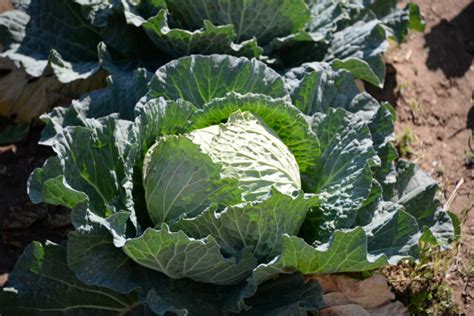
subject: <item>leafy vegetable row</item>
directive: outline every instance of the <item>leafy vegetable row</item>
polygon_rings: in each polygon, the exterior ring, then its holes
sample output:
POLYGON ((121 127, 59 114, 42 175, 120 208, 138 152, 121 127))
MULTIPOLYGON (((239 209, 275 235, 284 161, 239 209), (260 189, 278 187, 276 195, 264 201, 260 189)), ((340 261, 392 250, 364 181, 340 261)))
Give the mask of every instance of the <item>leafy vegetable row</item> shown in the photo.
MULTIPOLYGON (((48 0, 12 0, 15 10, 0 14, 0 41, 4 49, 0 56, 6 58, 25 71, 27 75, 40 80, 26 82, 34 85, 34 89, 18 89, 5 95, 0 108, 0 114, 28 122, 42 112, 48 111, 53 100, 59 102, 56 94, 66 97, 76 97, 82 93, 96 88, 102 83, 104 70, 110 73, 131 70, 137 67, 146 67, 150 72, 173 59, 193 54, 226 54, 258 58, 276 69, 298 66, 305 62, 319 61, 332 62, 334 67, 350 70, 355 76, 380 87, 384 83, 385 67, 380 56, 388 47, 387 39, 391 37, 400 41, 404 39, 409 29, 423 30, 418 7, 412 4, 402 10, 397 8, 396 0, 306 0, 204 0, 200 1, 184 0, 127 0, 105 1, 59 0, 52 2, 48 0), (31 97, 35 99, 34 105, 29 101, 31 97)), ((7 91, 13 80, 18 81, 21 75, 11 75, 0 81, 0 91, 7 91)))

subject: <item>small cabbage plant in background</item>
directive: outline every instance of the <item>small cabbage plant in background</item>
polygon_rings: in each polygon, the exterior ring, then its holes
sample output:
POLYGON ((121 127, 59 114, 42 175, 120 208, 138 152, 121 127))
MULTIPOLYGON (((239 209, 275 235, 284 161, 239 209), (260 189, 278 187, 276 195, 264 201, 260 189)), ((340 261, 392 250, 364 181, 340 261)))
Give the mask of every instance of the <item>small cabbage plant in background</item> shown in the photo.
POLYGON ((376 0, 234 0, 116 0, 112 1, 68 0, 12 0, 15 10, 0 13, 0 57, 9 61, 8 71, 18 68, 23 71, 14 71, 0 80, 0 92, 4 92, 0 102, 0 114, 28 123, 53 105, 64 101, 58 96, 69 99, 102 86, 104 73, 129 75, 137 66, 153 71, 173 59, 194 54, 224 54, 257 58, 278 69, 297 66, 305 62, 320 61, 333 62, 333 67, 349 69, 355 76, 378 86, 383 85, 385 69, 381 56, 388 47, 388 37, 401 41, 406 37, 408 29, 423 30, 418 7, 412 3, 404 9, 398 9, 396 1, 376 0), (27 89, 11 89, 12 82, 23 80, 29 84, 27 89))
POLYGON ((417 259, 420 239, 446 247, 455 238, 454 217, 444 210, 435 196, 438 188, 435 182, 414 164, 401 160, 395 163, 397 155, 392 145, 394 115, 390 106, 358 91, 351 72, 323 63, 308 63, 279 74, 259 60, 225 55, 193 55, 172 61, 150 75, 145 68, 137 70, 132 80, 109 79, 109 86, 74 101, 70 108, 58 108, 42 118, 48 123, 40 143, 53 147, 56 154, 34 171, 29 180, 29 195, 34 203, 43 202, 70 207, 74 228, 64 245, 32 243, 18 261, 0 298, 0 312, 17 311, 36 314, 101 315, 135 314, 141 315, 174 313, 178 315, 276 315, 282 313, 302 315, 322 307, 322 290, 317 282, 305 279, 305 275, 370 271, 406 259, 417 259))

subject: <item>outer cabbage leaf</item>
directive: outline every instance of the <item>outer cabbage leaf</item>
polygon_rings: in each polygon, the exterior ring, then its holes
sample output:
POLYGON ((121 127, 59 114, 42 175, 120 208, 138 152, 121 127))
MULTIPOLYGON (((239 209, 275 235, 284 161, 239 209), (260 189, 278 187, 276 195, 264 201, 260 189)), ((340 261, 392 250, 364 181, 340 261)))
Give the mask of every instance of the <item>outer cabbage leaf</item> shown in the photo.
POLYGON ((308 312, 318 310, 324 306, 322 298, 322 290, 318 283, 314 281, 306 281, 304 277, 300 274, 294 274, 290 275, 282 275, 278 278, 262 284, 258 287, 258 291, 256 295, 245 302, 252 307, 250 310, 242 312, 241 315, 251 316, 268 315, 291 315, 306 316, 308 312), (292 294, 288 293, 290 288, 292 294))
POLYGON ((312 19, 306 24, 306 29, 311 32, 316 32, 321 34, 327 36, 350 23, 351 17, 351 10, 363 8, 363 4, 357 3, 361 1, 350 1, 318 0, 309 0, 308 2, 311 12, 312 19))
POLYGON ((306 115, 312 115, 319 112, 326 113, 328 108, 332 107, 336 108, 341 107, 347 109, 354 98, 359 92, 356 86, 352 75, 347 70, 334 70, 328 63, 315 63, 306 63, 300 67, 294 68, 285 73, 285 82, 290 93, 293 104, 306 115))
POLYGON ((44 202, 55 205, 62 205, 69 208, 72 208, 78 204, 87 201, 87 196, 85 193, 77 191, 69 187, 64 181, 64 177, 59 158, 54 156, 47 159, 42 168, 35 168, 28 181, 28 194, 32 202, 37 204, 38 203, 44 202))
POLYGON ((255 257, 261 262, 271 259, 280 253, 282 244, 282 234, 297 235, 309 207, 316 205, 318 199, 314 196, 306 196, 301 193, 295 197, 289 196, 273 189, 271 196, 264 201, 244 203, 227 207, 220 212, 213 205, 194 218, 182 218, 176 223, 172 225, 172 230, 182 230, 189 236, 195 238, 203 238, 209 235, 214 237, 220 245, 223 252, 234 257, 245 248, 252 246, 255 257))
POLYGON ((410 257, 413 258, 418 258, 418 242, 420 235, 420 228, 415 218, 406 212, 401 205, 390 202, 379 201, 371 222, 367 225, 363 227, 368 236, 368 249, 371 254, 377 255, 382 254, 386 255, 390 264, 396 264, 402 259, 410 257))
POLYGON ((277 73, 259 61, 223 55, 212 55, 208 56, 194 55, 173 61, 157 70, 155 76, 150 83, 150 96, 155 97, 162 96, 170 100, 183 99, 190 102, 199 108, 215 98, 224 97, 228 92, 247 93, 259 93, 274 97, 282 97, 286 95, 283 80, 277 73))
POLYGON ((187 280, 175 280, 172 289, 153 289, 147 293, 145 301, 154 313, 160 315, 164 315, 171 311, 175 315, 181 316, 190 315, 201 315, 218 316, 222 315, 221 304, 216 295, 216 287, 213 285, 194 282, 187 280))
POLYGON ((365 271, 372 270, 383 266, 387 264, 387 259, 384 254, 375 256, 368 253, 367 244, 367 235, 361 227, 352 230, 342 231, 336 231, 328 242, 316 248, 308 244, 302 239, 295 236, 284 235, 282 253, 269 263, 259 265, 254 271, 250 281, 259 284, 264 281, 269 279, 274 275, 278 273, 291 273, 296 271, 306 274, 321 274, 365 271))
POLYGON ((245 278, 256 265, 256 260, 249 249, 244 249, 239 257, 225 258, 220 252, 220 247, 214 238, 211 235, 204 239, 194 239, 187 236, 182 231, 175 233, 170 231, 167 225, 163 224, 159 230, 155 229, 149 228, 139 237, 127 241, 123 248, 124 252, 133 260, 144 267, 161 272, 172 278, 189 278, 196 281, 217 284, 237 284, 243 281, 245 278))
POLYGON ((52 244, 41 245, 37 242, 32 242, 27 248, 18 261, 13 271, 9 277, 8 287, 3 289, 0 293, 0 312, 29 315, 33 314, 44 315, 58 314, 81 315, 92 313, 96 315, 117 315, 131 310, 138 305, 136 294, 123 295, 100 287, 85 285, 75 278, 74 274, 69 269, 66 262, 66 251, 63 247, 52 244))
POLYGON ((384 82, 375 71, 368 62, 362 59, 355 57, 348 57, 343 60, 335 59, 331 62, 331 66, 336 69, 345 69, 349 71, 355 78, 363 80, 375 86, 382 88, 384 82))
MULTIPOLYGON (((89 218, 92 222, 102 224, 113 234, 115 246, 122 246, 126 237, 134 230, 139 230, 132 195, 132 172, 135 160, 139 152, 137 139, 134 124, 128 121, 120 120, 114 114, 99 120, 91 119, 84 119, 85 126, 73 126, 65 128, 55 137, 52 145, 57 154, 60 161, 63 177, 64 186, 77 192, 81 192, 87 196, 87 201, 76 206, 84 206, 90 211, 89 218)), ((86 223, 86 217, 75 219, 76 226, 86 223)), ((56 194, 48 191, 42 194, 56 194)))
POLYGON ((120 120, 115 116, 109 116, 101 120, 90 119, 86 121, 88 125, 84 127, 80 126, 65 128, 63 133, 58 135, 53 147, 61 161, 65 180, 70 187, 87 195, 92 209, 95 213, 105 217, 119 210, 133 210, 133 203, 130 190, 130 170, 133 166, 134 158, 136 151, 135 136, 132 122, 120 120))
POLYGON ((256 37, 262 45, 266 44, 273 38, 290 34, 296 32, 303 27, 310 17, 310 12, 304 0, 269 0, 261 1, 257 0, 243 1, 217 0, 219 1, 205 0, 201 1, 179 0, 168 0, 166 2, 169 8, 178 18, 184 25, 190 29, 196 29, 202 26, 203 20, 208 20, 217 25, 227 25, 232 24, 235 28, 238 42, 256 37))
POLYGON ((328 40, 318 33, 314 33, 303 31, 283 37, 273 39, 273 40, 264 47, 264 51, 265 55, 260 58, 263 59, 274 68, 282 71, 288 68, 298 66, 305 62, 316 61, 320 61, 324 59, 330 46, 328 40))
POLYGON ((146 291, 153 288, 170 289, 172 285, 172 281, 163 275, 157 272, 138 265, 129 258, 121 249, 116 247, 110 229, 101 223, 95 223, 87 218, 90 214, 86 205, 80 205, 74 209, 72 215, 76 230, 72 232, 68 235, 67 251, 67 259, 69 268, 76 274, 76 277, 86 284, 104 287, 120 293, 128 293, 134 290, 146 291))
POLYGON ((383 21, 389 33, 399 42, 403 41, 406 37, 409 29, 421 32, 424 32, 425 26, 424 21, 422 20, 419 8, 416 4, 410 3, 402 10, 397 9, 397 1, 386 1, 374 0, 370 8, 377 16, 377 17, 383 21))
POLYGON ((291 97, 295 105, 306 114, 325 113, 331 108, 342 108, 361 117, 369 127, 373 141, 373 146, 380 158, 381 165, 373 168, 375 178, 383 185, 384 191, 388 191, 390 186, 395 182, 395 172, 393 162, 397 157, 396 151, 391 143, 394 139, 394 122, 395 116, 391 107, 388 103, 380 103, 366 93, 358 93, 352 75, 347 71, 342 69, 338 70, 331 69, 330 65, 323 63, 309 63, 300 67, 292 69, 285 74, 286 84, 291 93, 291 97))
POLYGON ((364 118, 371 132, 373 142, 373 146, 380 158, 381 165, 372 168, 374 177, 382 186, 386 197, 389 196, 392 187, 396 180, 396 173, 393 161, 399 156, 392 143, 395 139, 394 127, 395 115, 390 104, 386 103, 380 103, 365 92, 356 96, 351 103, 348 110, 364 118))
POLYGON ((397 165, 397 182, 395 188, 395 195, 392 199, 404 206, 405 210, 416 219, 421 229, 425 231, 425 238, 430 238, 426 235, 431 235, 434 240, 446 249, 455 238, 455 231, 452 220, 448 212, 442 208, 439 201, 435 196, 439 188, 436 182, 416 165, 400 159, 397 165))
POLYGON ((171 28, 168 23, 167 10, 161 10, 156 16, 144 21, 142 25, 150 39, 160 50, 164 52, 172 58, 177 58, 193 54, 203 54, 224 53, 237 56, 258 57, 262 54, 263 49, 258 46, 255 40, 251 40, 245 41, 240 44, 233 43, 237 37, 233 25, 228 25, 216 26, 206 19, 203 22, 204 27, 198 30, 190 31, 177 28, 171 28))
MULTIPOLYGON (((278 315, 282 313, 289 313, 293 315, 305 315, 306 311, 314 310, 322 306, 322 293, 319 284, 314 281, 307 282, 303 276, 299 274, 285 275, 260 285, 255 294, 256 286, 253 290, 238 292, 243 286, 223 287, 214 287, 206 284, 192 283, 186 280, 175 280, 172 291, 151 290, 147 296, 147 302, 155 313, 162 314, 168 311, 174 312, 178 315, 202 315, 217 316, 227 312, 237 313, 239 315, 278 315), (229 309, 225 302, 234 301, 231 294, 236 290, 240 307, 229 309), (245 297, 255 295, 247 301, 245 305, 244 301, 245 297), (290 287, 292 289, 291 293, 287 292, 290 287)), ((242 288, 248 289, 247 285, 242 288)))
POLYGON ((306 192, 317 192, 321 200, 320 205, 309 213, 303 228, 304 237, 310 241, 325 242, 334 230, 340 228, 350 228, 357 216, 357 211, 368 197, 371 191, 372 183, 371 167, 380 162, 373 148, 370 132, 367 126, 361 118, 342 109, 330 109, 326 115, 314 117, 313 127, 318 137, 321 147, 321 154, 317 172, 310 178, 303 179, 303 186, 306 192))
POLYGON ((133 120, 135 116, 135 108, 140 99, 145 96, 148 90, 147 84, 151 78, 151 74, 145 68, 140 68, 132 72, 119 72, 112 75, 107 78, 107 87, 82 96, 79 100, 74 100, 68 108, 58 107, 51 112, 42 116, 42 120, 47 124, 42 134, 41 143, 45 145, 51 145, 53 138, 67 126, 86 126, 86 118, 98 118, 106 116, 113 113, 117 113, 121 119, 133 120))
POLYGON ((180 134, 189 131, 189 119, 197 110, 192 104, 181 99, 174 101, 166 100, 161 97, 157 99, 151 99, 144 103, 137 104, 135 111, 136 119, 135 124, 141 147, 141 153, 144 156, 148 149, 162 136, 180 134))
POLYGON ((62 82, 70 82, 82 78, 87 78, 99 69, 98 54, 97 47, 101 39, 98 29, 87 25, 88 24, 82 16, 77 14, 81 9, 79 5, 69 1, 61 0, 54 4, 49 1, 40 0, 30 2, 26 12, 18 10, 8 11, 0 15, 0 25, 7 29, 8 35, 4 40, 4 51, 1 57, 7 57, 16 63, 18 67, 23 66, 28 74, 37 77, 41 76, 47 66, 51 67, 58 78, 62 82), (62 40, 57 41, 58 37, 62 40))
POLYGON ((388 49, 387 35, 384 28, 378 20, 374 20, 367 22, 360 21, 349 27, 335 34, 330 47, 324 61, 330 61, 336 58, 343 59, 355 57, 366 61, 372 70, 378 78, 379 86, 383 84, 385 77, 385 66, 380 56, 388 49))

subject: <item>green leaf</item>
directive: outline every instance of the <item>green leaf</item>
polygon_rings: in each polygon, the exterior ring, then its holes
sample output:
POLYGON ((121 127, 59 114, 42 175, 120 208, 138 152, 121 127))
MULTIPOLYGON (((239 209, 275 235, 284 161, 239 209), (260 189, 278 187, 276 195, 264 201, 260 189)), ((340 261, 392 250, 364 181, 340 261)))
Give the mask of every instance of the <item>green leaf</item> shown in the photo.
POLYGON ((182 230, 189 236, 195 238, 203 238, 209 235, 214 237, 221 247, 222 252, 235 257, 239 252, 251 246, 255 257, 261 262, 267 261, 279 254, 281 250, 283 234, 297 235, 309 207, 314 206, 318 199, 314 196, 306 196, 299 194, 296 198, 281 193, 274 189, 271 196, 263 201, 246 203, 227 207, 220 212, 214 207, 210 207, 194 218, 184 218, 172 225, 172 230, 182 230))
POLYGON ((165 100, 161 97, 157 99, 151 99, 144 103, 136 105, 135 114, 136 116, 135 123, 143 157, 148 150, 161 136, 179 134, 183 133, 189 130, 189 126, 188 121, 193 113, 195 113, 197 109, 190 103, 181 99, 175 101, 165 100))
POLYGON ((335 231, 328 243, 323 244, 316 248, 306 243, 303 239, 294 236, 284 235, 282 254, 269 263, 260 265, 253 271, 252 280, 257 284, 269 279, 276 273, 291 273, 296 271, 306 274, 321 274, 369 271, 383 266, 387 264, 387 258, 383 255, 374 256, 368 253, 367 244, 367 235, 361 227, 352 230, 342 231, 335 231))
POLYGON ((259 285, 256 295, 246 301, 247 304, 251 306, 251 309, 238 315, 254 316, 267 315, 271 316, 283 315, 306 316, 309 311, 314 311, 318 310, 324 306, 323 299, 323 292, 319 284, 315 281, 306 281, 304 277, 300 274, 294 274, 290 275, 281 275, 276 280, 272 280, 259 285))
POLYGON ((393 198, 396 202, 404 206, 405 210, 416 219, 421 229, 427 228, 432 235, 443 248, 447 248, 454 239, 456 234, 451 217, 441 206, 439 201, 435 196, 439 188, 436 182, 428 175, 417 166, 404 160, 399 160, 397 166, 397 181, 395 189, 396 194, 393 198))
POLYGON ((18 10, 8 12, 0 16, 0 25, 11 34, 8 41, 3 43, 5 51, 1 56, 8 57, 18 65, 24 67, 27 73, 35 77, 40 77, 49 65, 59 80, 64 83, 70 82, 75 80, 88 78, 99 69, 98 51, 97 47, 101 39, 98 29, 90 25, 80 14, 81 8, 78 4, 63 0, 53 3, 46 0, 31 1, 25 12, 18 10))
POLYGON ((324 63, 312 63, 293 69, 285 74, 286 83, 290 90, 292 99, 295 105, 307 114, 325 113, 331 108, 342 108, 362 118, 369 127, 373 141, 373 146, 380 158, 381 165, 372 167, 376 178, 388 192, 390 186, 395 182, 395 173, 393 162, 397 157, 396 151, 391 143, 394 139, 394 125, 395 115, 391 112, 389 103, 380 103, 367 93, 358 93, 353 78, 347 70, 334 70, 324 63))
POLYGON ((226 258, 221 255, 219 245, 213 237, 209 236, 204 239, 198 239, 190 238, 181 231, 176 233, 169 231, 169 227, 164 223, 159 230, 149 228, 145 230, 142 236, 127 241, 123 249, 126 254, 134 261, 143 266, 161 272, 174 279, 185 278, 189 278, 196 281, 217 284, 235 284, 241 282, 250 272, 256 264, 256 260, 248 249, 244 250, 240 258, 226 258))
POLYGON ((151 310, 158 315, 166 315, 169 311, 178 316, 195 315, 218 316, 222 315, 216 295, 216 289, 214 285, 193 282, 189 280, 178 280, 175 281, 171 290, 167 290, 153 289, 147 293, 146 301, 151 310))
POLYGON ((135 116, 135 108, 140 99, 145 96, 148 90, 147 84, 151 78, 151 73, 143 68, 139 68, 132 72, 123 72, 115 73, 107 78, 108 87, 94 91, 83 96, 78 100, 73 101, 69 108, 55 107, 52 112, 42 115, 41 119, 47 124, 43 131, 41 141, 42 144, 51 146, 52 140, 56 135, 61 133, 64 128, 68 126, 87 126, 86 118, 99 118, 104 117, 113 113, 117 113, 121 119, 129 120, 133 120, 135 116))
POLYGON ((0 312, 7 314, 24 315, 61 315, 65 314, 72 315, 83 315, 87 314, 102 315, 115 315, 125 313, 138 305, 136 294, 124 295, 99 287, 85 285, 75 278, 74 274, 68 267, 66 261, 66 250, 58 245, 50 244, 42 245, 38 242, 34 242, 26 248, 9 277, 8 287, 3 289, 0 293, 0 312))
POLYGON ((63 167, 65 181, 72 189, 85 193, 88 197, 91 209, 95 214, 105 217, 121 210, 133 211, 133 202, 131 196, 131 173, 137 150, 136 138, 132 122, 121 120, 113 115, 98 120, 92 119, 86 120, 87 126, 77 126, 65 128, 62 133, 57 136, 52 147, 57 153, 63 167))
POLYGON ((274 99, 265 95, 249 94, 242 95, 234 93, 230 93, 222 98, 217 98, 204 105, 202 110, 195 113, 191 118, 191 129, 195 129, 202 128, 222 122, 227 120, 230 115, 238 110, 243 111, 248 111, 262 119, 263 122, 275 132, 292 153, 295 157, 301 172, 305 173, 314 167, 320 153, 318 140, 302 113, 285 99, 274 99))
POLYGON ((354 0, 350 2, 338 0, 337 1, 331 0, 318 0, 316 1, 309 1, 308 0, 312 18, 306 25, 306 30, 312 32, 316 32, 325 36, 326 37, 331 36, 334 32, 342 27, 346 26, 354 15, 351 11, 352 7, 360 8, 354 0))
POLYGON ((462 232, 461 227, 461 222, 459 218, 456 214, 453 213, 448 211, 449 212, 447 212, 450 217, 453 224, 454 230, 454 241, 456 241, 460 240, 462 232))
POLYGON ((367 22, 363 21, 356 22, 355 24, 340 31, 334 34, 328 54, 325 58, 326 61, 330 61, 336 58, 343 60, 347 58, 354 57, 366 61, 378 79, 378 82, 383 84, 385 77, 385 66, 380 56, 388 49, 387 33, 379 20, 372 20, 367 22))
POLYGON ((199 108, 214 98, 224 97, 228 92, 247 93, 259 93, 274 97, 282 97, 286 95, 283 80, 278 74, 259 61, 223 55, 212 55, 208 56, 194 55, 173 61, 158 69, 150 84, 150 96, 155 97, 162 96, 170 100, 176 100, 180 98, 190 102, 199 108))
POLYGON ((300 67, 294 68, 289 71, 285 74, 285 79, 294 105, 307 115, 312 115, 319 112, 326 113, 330 107, 339 108, 348 108, 352 100, 359 92, 354 82, 353 76, 347 71, 343 69, 333 69, 329 64, 323 63, 309 63, 300 67))
POLYGON ((113 113, 118 113, 120 118, 126 120, 133 120, 135 116, 134 114, 136 105, 140 100, 148 91, 148 84, 152 76, 150 72, 143 68, 139 68, 134 71, 115 73, 107 78, 107 88, 92 92, 87 95, 82 97, 79 103, 87 109, 87 118, 99 118, 104 117, 113 113))
POLYGON ((395 264, 402 259, 409 257, 417 258, 418 254, 418 241, 420 228, 415 218, 405 212, 402 206, 391 202, 380 202, 378 207, 372 220, 367 226, 363 227, 367 234, 368 238, 368 249, 371 254, 376 255, 383 254, 388 257, 389 264, 395 264))
POLYGON ((242 191, 242 200, 247 201, 253 201, 268 196, 273 186, 283 193, 290 195, 295 191, 300 191, 301 185, 299 167, 294 157, 283 142, 261 120, 250 113, 237 111, 231 115, 226 124, 215 125, 202 129, 192 131, 189 135, 192 142, 200 146, 200 150, 209 155, 213 162, 222 166, 222 176, 239 180, 239 187, 242 191))
POLYGON ((160 284, 160 288, 171 288, 171 280, 156 271, 150 270, 138 265, 133 261, 119 248, 115 247, 111 233, 107 228, 99 224, 88 222, 86 225, 79 227, 68 235, 67 250, 67 257, 68 265, 75 274, 77 278, 88 285, 93 285, 107 288, 120 293, 129 293, 133 290, 140 289, 144 291, 160 284))
POLYGON ((69 208, 73 208, 78 204, 86 201, 88 196, 84 193, 70 188, 64 181, 64 173, 60 161, 57 157, 49 157, 41 168, 37 168, 33 171, 28 180, 28 194, 32 202, 36 204, 43 202, 55 205, 62 205, 69 208))
POLYGON ((155 224, 171 221, 177 219, 182 215, 193 216, 199 213, 212 203, 217 203, 221 205, 226 205, 241 202, 241 191, 238 187, 238 181, 233 178, 221 177, 222 165, 213 162, 207 154, 200 151, 199 146, 184 136, 169 136, 161 139, 148 151, 143 164, 143 183, 145 191, 145 198, 149 216, 155 224))
POLYGON ((379 181, 384 190, 384 195, 387 195, 391 189, 389 188, 396 182, 396 173, 393 161, 398 157, 398 155, 392 143, 395 139, 394 127, 395 115, 390 111, 391 106, 387 103, 380 103, 371 96, 365 92, 356 96, 351 103, 348 110, 358 115, 364 119, 370 130, 373 142, 373 146, 379 156, 381 163, 380 165, 372 168, 375 179, 379 181))
POLYGON ((192 31, 176 28, 171 28, 168 23, 167 10, 161 10, 158 15, 149 19, 142 24, 149 37, 156 46, 172 58, 177 58, 194 54, 211 54, 215 53, 236 55, 235 56, 257 57, 261 55, 263 49, 259 47, 254 39, 246 41, 240 44, 233 43, 238 38, 233 25, 226 25, 216 26, 208 20, 204 20, 204 27, 198 30, 192 31))
POLYGON ((381 80, 367 62, 361 59, 357 58, 347 58, 343 60, 337 59, 332 61, 331 65, 337 69, 345 69, 352 73, 352 75, 356 78, 364 80, 371 84, 380 88, 384 87, 383 86, 383 80, 381 80))
POLYGON ((264 51, 269 57, 268 63, 274 68, 282 69, 299 66, 305 62, 320 61, 324 59, 329 47, 329 42, 322 34, 303 31, 278 38, 274 39, 264 47, 264 51))
POLYGON ((197 29, 201 27, 204 20, 208 20, 217 25, 234 25, 237 35, 237 43, 255 37, 264 45, 273 38, 290 34, 296 32, 301 29, 310 18, 310 12, 304 0, 272 0, 260 1, 256 0, 242 1, 218 0, 219 1, 205 0, 201 1, 183 0, 167 0, 168 9, 189 29, 197 29))
POLYGON ((304 235, 307 240, 325 242, 334 229, 351 227, 357 217, 357 211, 368 197, 371 191, 372 183, 371 167, 378 164, 379 160, 372 146, 371 134, 367 126, 360 117, 341 109, 330 109, 327 115, 314 118, 313 127, 320 141, 321 153, 319 168, 314 175, 303 180, 303 185, 307 192, 318 193, 321 200, 320 205, 309 213, 303 228, 304 235))
POLYGON ((420 11, 419 6, 413 3, 409 3, 408 7, 409 11, 409 17, 408 28, 419 32, 424 32, 425 30, 425 23, 422 18, 421 15, 420 11))
POLYGON ((402 10, 400 9, 395 9, 396 6, 394 6, 394 10, 385 16, 381 19, 384 23, 388 31, 399 43, 405 40, 408 34, 408 30, 414 30, 419 32, 423 32, 425 28, 425 24, 421 17, 419 8, 416 4, 410 3, 402 10))
POLYGON ((115 6, 112 1, 90 0, 72 0, 81 6, 81 12, 84 17, 93 25, 97 27, 104 27, 108 24, 108 19, 114 12, 115 6))

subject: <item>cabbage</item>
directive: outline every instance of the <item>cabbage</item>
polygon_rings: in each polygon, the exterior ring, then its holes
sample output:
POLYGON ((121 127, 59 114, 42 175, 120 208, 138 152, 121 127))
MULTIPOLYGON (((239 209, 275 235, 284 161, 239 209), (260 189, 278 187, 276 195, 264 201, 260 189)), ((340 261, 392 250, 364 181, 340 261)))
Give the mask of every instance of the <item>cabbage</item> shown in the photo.
POLYGON ((169 62, 151 75, 142 69, 128 80, 110 79, 108 87, 75 101, 69 109, 59 108, 44 117, 47 124, 41 143, 52 147, 56 154, 33 172, 29 180, 29 195, 34 203, 45 202, 70 208, 74 226, 66 245, 32 243, 25 251, 12 272, 7 288, 0 295, 0 312, 19 311, 41 313, 114 315, 128 313, 138 314, 219 315, 230 313, 246 315, 303 314, 322 307, 322 291, 317 281, 305 281, 304 275, 371 271, 404 259, 417 259, 420 239, 446 248, 456 237, 455 221, 436 198, 437 184, 415 165, 402 160, 395 163, 396 153, 392 145, 394 117, 390 106, 356 90, 352 73, 343 69, 335 69, 326 63, 308 63, 280 75, 259 60, 225 55, 193 55, 169 62))

